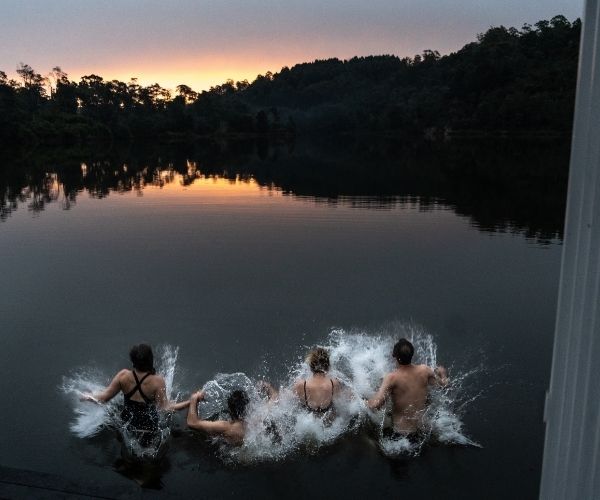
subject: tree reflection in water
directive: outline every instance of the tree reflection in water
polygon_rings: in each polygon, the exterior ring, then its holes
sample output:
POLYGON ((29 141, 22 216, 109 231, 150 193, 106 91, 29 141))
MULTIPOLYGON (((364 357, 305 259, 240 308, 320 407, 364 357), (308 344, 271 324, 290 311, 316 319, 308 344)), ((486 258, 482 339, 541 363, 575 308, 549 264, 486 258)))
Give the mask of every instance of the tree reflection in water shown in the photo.
POLYGON ((310 198, 317 202, 340 203, 367 209, 387 209, 405 204, 416 204, 420 210, 431 210, 441 205, 471 219, 473 225, 483 231, 520 233, 541 243, 562 237, 568 172, 569 144, 566 139, 531 140, 487 139, 440 142, 405 143, 389 140, 344 138, 333 143, 315 141, 293 145, 250 141, 200 143, 186 146, 166 147, 138 146, 125 151, 114 149, 108 153, 92 153, 84 151, 39 151, 26 155, 14 151, 0 159, 0 217, 3 221, 22 205, 34 213, 39 213, 50 203, 60 203, 63 209, 70 210, 81 192, 102 199, 112 193, 136 192, 141 194, 146 186, 163 186, 177 181, 187 187, 202 176, 247 181, 253 179, 259 186, 281 190, 284 195, 310 198))

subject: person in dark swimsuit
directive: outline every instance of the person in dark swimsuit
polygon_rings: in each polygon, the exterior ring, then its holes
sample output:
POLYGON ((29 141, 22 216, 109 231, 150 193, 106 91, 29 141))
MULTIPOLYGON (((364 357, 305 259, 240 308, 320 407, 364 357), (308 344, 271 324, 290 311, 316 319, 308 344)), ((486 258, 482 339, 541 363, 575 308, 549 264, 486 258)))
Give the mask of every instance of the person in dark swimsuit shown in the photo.
POLYGON ((304 405, 306 409, 315 414, 323 415, 331 410, 333 406, 334 388, 334 383, 333 379, 329 379, 331 383, 331 397, 330 401, 327 405, 323 406, 312 407, 309 402, 306 388, 307 382, 305 379, 303 385, 304 393, 304 405))
POLYGON ((340 388, 340 382, 336 379, 327 376, 330 365, 329 355, 326 349, 318 347, 310 352, 306 360, 312 372, 312 376, 308 379, 304 380, 300 380, 295 383, 293 391, 307 410, 316 416, 323 417, 332 415, 334 408, 334 397, 340 388))
POLYGON ((132 347, 129 354, 133 366, 132 370, 125 369, 118 372, 105 390, 97 394, 85 394, 81 399, 98 403, 105 403, 109 401, 122 391, 124 398, 124 403, 121 413, 121 418, 126 430, 134 434, 142 446, 149 446, 155 440, 159 427, 159 410, 170 411, 177 411, 188 407, 190 401, 185 401, 177 403, 169 402, 164 378, 155 372, 151 347, 146 344, 139 344, 132 347))
POLYGON ((121 414, 121 418, 127 429, 131 431, 142 446, 150 446, 154 440, 158 437, 159 431, 159 413, 154 398, 149 398, 142 390, 142 383, 150 376, 154 375, 154 370, 148 372, 140 379, 134 369, 131 372, 135 380, 136 384, 132 390, 124 394, 124 405, 121 414), (132 396, 137 393, 142 397, 143 401, 132 400, 132 396))

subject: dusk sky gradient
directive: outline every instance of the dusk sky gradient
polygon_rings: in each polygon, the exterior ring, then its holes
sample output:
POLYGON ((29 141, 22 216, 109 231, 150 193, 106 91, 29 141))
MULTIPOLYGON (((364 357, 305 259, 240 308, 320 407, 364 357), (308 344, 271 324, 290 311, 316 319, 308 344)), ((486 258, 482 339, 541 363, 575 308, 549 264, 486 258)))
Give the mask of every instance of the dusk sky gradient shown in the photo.
POLYGON ((517 27, 562 13, 571 21, 583 14, 583 0, 304 0, 174 0, 0 0, 0 69, 13 76, 18 62, 28 63, 39 73, 46 74, 57 64, 76 81, 83 75, 94 73, 108 79, 128 80, 136 76, 143 85, 157 82, 170 89, 183 82, 196 90, 203 90, 228 79, 252 81, 259 73, 280 71, 281 67, 331 57, 345 59, 354 56, 389 54, 412 56, 426 49, 438 50, 442 55, 455 51, 492 26, 504 25, 517 27))

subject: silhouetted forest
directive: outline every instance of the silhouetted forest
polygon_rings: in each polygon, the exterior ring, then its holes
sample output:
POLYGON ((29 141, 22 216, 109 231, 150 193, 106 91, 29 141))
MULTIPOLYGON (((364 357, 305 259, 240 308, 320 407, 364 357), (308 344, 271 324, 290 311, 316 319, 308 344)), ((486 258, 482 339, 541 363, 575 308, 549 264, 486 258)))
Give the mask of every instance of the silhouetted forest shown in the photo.
POLYGON ((360 133, 429 136, 479 132, 534 133, 566 133, 571 127, 581 22, 577 20, 571 23, 563 16, 555 16, 550 20, 517 28, 493 27, 456 52, 443 57, 436 51, 429 50, 412 58, 388 55, 353 58, 345 61, 336 59, 318 60, 258 76, 253 82, 232 80, 198 93, 186 85, 178 85, 175 94, 159 85, 141 86, 135 78, 128 82, 108 81, 97 75, 87 75, 75 83, 57 66, 45 77, 25 63, 16 68, 20 81, 9 80, 5 72, 0 72, 0 144, 76 144, 94 141, 117 141, 137 139, 184 140, 207 136, 270 136, 290 137, 303 133, 360 133))

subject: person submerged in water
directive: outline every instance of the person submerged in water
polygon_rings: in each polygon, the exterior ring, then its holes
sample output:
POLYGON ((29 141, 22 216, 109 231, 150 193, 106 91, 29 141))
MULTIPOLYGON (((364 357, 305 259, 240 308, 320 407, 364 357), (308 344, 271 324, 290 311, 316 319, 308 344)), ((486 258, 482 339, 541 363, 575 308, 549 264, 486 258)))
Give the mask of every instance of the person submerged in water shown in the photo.
POLYGON ((392 402, 392 415, 393 429, 385 434, 395 438, 404 437, 413 443, 422 441, 423 421, 422 417, 426 408, 429 387, 433 385, 446 386, 448 382, 447 371, 442 365, 433 370, 425 364, 416 365, 412 364, 414 349, 412 343, 405 339, 400 339, 393 348, 393 356, 396 360, 397 365, 395 370, 385 376, 379 389, 375 395, 367 401, 368 407, 373 410, 381 408, 389 395, 392 402))
POLYGON ((297 381, 294 385, 293 391, 305 408, 315 416, 331 418, 334 411, 334 397, 340 391, 341 385, 339 380, 327 376, 330 366, 329 352, 322 347, 317 347, 308 354, 306 360, 311 370, 312 374, 310 378, 297 381))
POLYGON ((234 390, 229 396, 227 402, 229 414, 232 420, 223 420, 213 421, 201 419, 198 415, 198 404, 205 396, 204 391, 199 391, 193 394, 190 398, 187 419, 187 424, 189 428, 196 430, 202 431, 211 436, 221 436, 229 444, 235 446, 241 446, 244 440, 246 429, 245 417, 249 399, 245 391, 239 390, 234 390))
POLYGON ((122 392, 125 399, 121 413, 121 418, 127 429, 134 434, 142 446, 152 445, 158 433, 159 427, 159 410, 168 411, 176 411, 186 408, 189 404, 189 400, 177 403, 169 401, 166 391, 166 386, 164 378, 156 373, 154 368, 153 353, 151 347, 146 344, 138 344, 131 348, 129 354, 133 369, 124 369, 118 372, 104 391, 96 394, 84 394, 81 399, 98 403, 106 403, 122 392))

